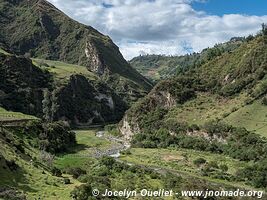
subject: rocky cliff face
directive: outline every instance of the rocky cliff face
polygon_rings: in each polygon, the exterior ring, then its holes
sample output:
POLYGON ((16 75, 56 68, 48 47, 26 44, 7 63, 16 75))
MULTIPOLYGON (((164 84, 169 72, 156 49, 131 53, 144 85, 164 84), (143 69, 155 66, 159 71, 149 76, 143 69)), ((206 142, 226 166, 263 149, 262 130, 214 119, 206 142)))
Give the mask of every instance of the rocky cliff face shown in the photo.
POLYGON ((128 118, 127 113, 121 121, 120 124, 119 129, 123 136, 125 140, 129 141, 134 135, 139 133, 141 132, 141 128, 140 130, 139 125, 135 118, 128 118))
POLYGON ((60 87, 56 93, 58 105, 59 105, 58 110, 55 115, 57 119, 61 119, 66 120, 74 124, 79 125, 89 125, 93 123, 98 123, 116 121, 122 118, 123 114, 127 108, 126 104, 109 88, 104 85, 97 85, 93 82, 87 80, 84 76, 80 75, 72 75, 69 82, 66 86, 60 87))
POLYGON ((149 94, 148 96, 138 102, 131 108, 127 111, 124 117, 121 121, 119 127, 119 129, 122 134, 126 140, 131 140, 131 139, 134 135, 142 132, 143 127, 139 125, 142 121, 142 116, 158 108, 170 109, 175 106, 177 105, 176 99, 175 98, 170 92, 166 91, 161 91, 156 88, 154 88, 149 94))
POLYGON ((107 66, 105 66, 103 61, 100 56, 97 49, 94 45, 94 44, 88 41, 86 43, 85 53, 87 58, 88 58, 88 62, 87 66, 88 70, 94 72, 100 76, 104 74, 104 72, 108 69, 107 66))

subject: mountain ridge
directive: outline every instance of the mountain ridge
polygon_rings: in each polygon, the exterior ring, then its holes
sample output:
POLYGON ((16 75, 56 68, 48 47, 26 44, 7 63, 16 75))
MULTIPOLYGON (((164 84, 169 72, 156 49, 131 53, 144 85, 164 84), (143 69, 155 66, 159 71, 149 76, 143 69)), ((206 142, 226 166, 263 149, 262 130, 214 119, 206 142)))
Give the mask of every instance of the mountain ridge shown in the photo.
POLYGON ((71 19, 65 14, 50 3, 44 0, 32 0, 28 1, 24 0, 11 2, 7 2, 2 0, 0 10, 1 15, 0 23, 3 28, 0 32, 2 36, 2 42, 12 52, 18 55, 23 55, 28 54, 32 57, 36 57, 51 60, 58 60, 72 64, 82 65, 101 76, 106 73, 111 75, 114 73, 124 77, 149 90, 151 86, 150 82, 143 77, 125 61, 117 46, 112 41, 109 37, 102 34, 91 26, 87 26, 71 19), (16 13, 24 13, 21 15, 16 15, 16 13))

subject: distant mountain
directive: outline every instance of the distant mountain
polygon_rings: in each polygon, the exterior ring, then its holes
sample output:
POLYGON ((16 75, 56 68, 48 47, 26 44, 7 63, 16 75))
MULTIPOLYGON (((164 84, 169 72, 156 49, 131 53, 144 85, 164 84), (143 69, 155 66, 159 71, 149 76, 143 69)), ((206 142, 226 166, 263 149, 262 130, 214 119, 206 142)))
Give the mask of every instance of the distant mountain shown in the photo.
POLYGON ((136 57, 131 60, 130 63, 133 67, 143 75, 149 79, 153 81, 157 81, 171 77, 179 73, 187 70, 191 68, 197 67, 214 58, 214 57, 222 55, 225 52, 230 52, 239 47, 246 39, 241 37, 237 37, 232 39, 228 42, 224 43, 215 45, 213 48, 209 48, 205 49, 200 53, 194 53, 189 55, 179 56, 175 56, 153 55, 145 55, 136 57))
MULTIPOLYGON (((26 55, 32 57, 36 57, 49 60, 57 60, 76 65, 86 66, 90 71, 94 72, 100 76, 108 77, 117 74, 120 76, 119 81, 121 85, 120 92, 129 86, 134 85, 133 90, 136 91, 136 89, 147 91, 151 88, 151 83, 128 64, 123 57, 118 48, 109 37, 102 34, 93 28, 79 23, 70 18, 47 1, 43 0, 11 0, 13 1, 0 0, 0 43, 2 47, 18 55, 26 55)), ((107 78, 105 80, 112 85, 112 81, 108 82, 107 78)))

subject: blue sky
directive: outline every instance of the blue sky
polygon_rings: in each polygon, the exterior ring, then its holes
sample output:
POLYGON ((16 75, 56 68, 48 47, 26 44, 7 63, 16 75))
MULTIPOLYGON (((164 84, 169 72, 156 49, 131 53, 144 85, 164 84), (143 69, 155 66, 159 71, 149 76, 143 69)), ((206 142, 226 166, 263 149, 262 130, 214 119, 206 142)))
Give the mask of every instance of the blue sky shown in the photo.
POLYGON ((68 15, 81 23, 92 26, 104 34, 109 35, 118 46, 126 59, 130 59, 141 54, 181 55, 193 52, 198 52, 205 48, 213 46, 218 43, 228 41, 231 37, 242 36, 246 36, 259 32, 262 23, 267 23, 267 0, 48 0, 68 15))
POLYGON ((209 14, 219 15, 221 16, 225 14, 237 14, 256 15, 261 16, 267 14, 267 0, 207 0, 207 2, 203 3, 198 2, 194 2, 192 5, 193 8, 200 11, 204 11, 208 13, 209 14))

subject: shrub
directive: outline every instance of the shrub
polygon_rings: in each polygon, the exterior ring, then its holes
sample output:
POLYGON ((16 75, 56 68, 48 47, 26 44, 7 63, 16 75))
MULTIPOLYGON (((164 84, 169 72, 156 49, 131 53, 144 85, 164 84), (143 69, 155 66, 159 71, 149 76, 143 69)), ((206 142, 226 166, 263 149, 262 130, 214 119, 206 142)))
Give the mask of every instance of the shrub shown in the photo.
POLYGON ((223 164, 218 167, 223 171, 221 172, 227 172, 229 168, 228 167, 226 164, 223 164))
POLYGON ((132 154, 130 150, 131 149, 128 149, 120 152, 122 153, 120 154, 125 155, 131 155, 132 154))
POLYGON ((54 176, 61 177, 62 175, 62 174, 61 170, 55 167, 53 167, 51 171, 52 175, 54 176))
POLYGON ((86 171, 78 167, 74 167, 76 168, 68 168, 66 171, 66 173, 72 175, 73 177, 73 178, 77 179, 78 178, 82 175, 86 174, 86 171))
POLYGON ((263 105, 267 105, 267 97, 265 97, 267 96, 263 97, 262 102, 263 105))
POLYGON ((92 194, 92 189, 91 185, 87 184, 83 184, 83 185, 76 187, 71 193, 71 197, 76 200, 88 200, 88 199, 92 194))
POLYGON ((12 171, 16 171, 19 167, 14 160, 9 160, 11 161, 6 160, 6 164, 8 168, 12 171))
POLYGON ((64 178, 63 181, 64 184, 70 184, 71 183, 69 178, 64 178))
POLYGON ((0 199, 18 200, 26 200, 26 196, 23 194, 17 191, 12 188, 0 187, 0 199))
POLYGON ((206 163, 206 160, 203 158, 197 158, 197 159, 193 161, 194 165, 198 166, 198 167, 206 163))
POLYGON ((114 136, 121 136, 121 134, 117 126, 118 125, 112 125, 114 124, 110 125, 106 125, 104 129, 106 130, 104 131, 106 131, 110 134, 114 136))

